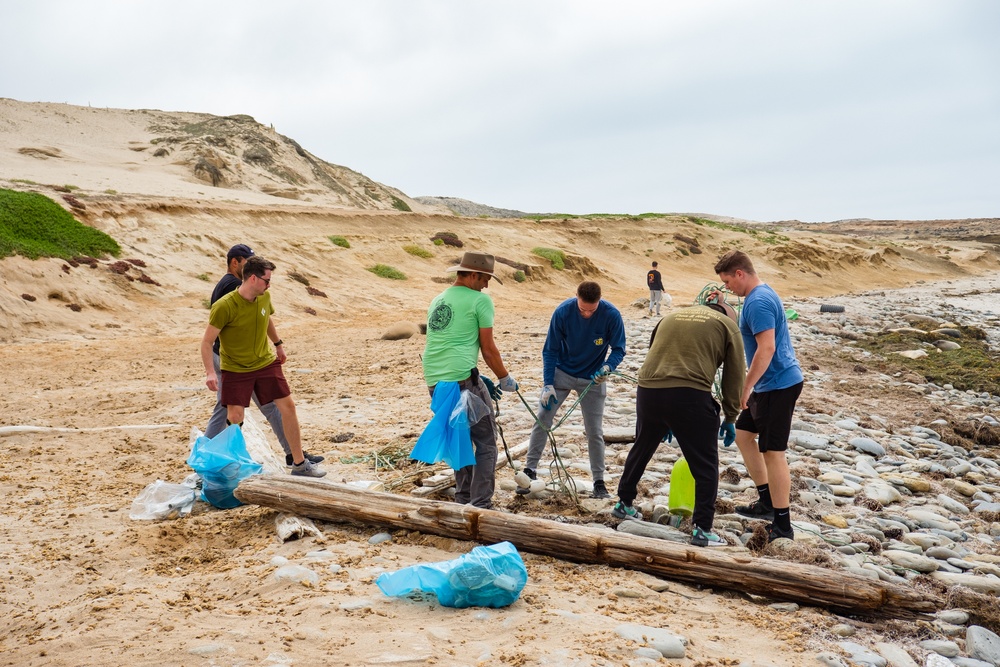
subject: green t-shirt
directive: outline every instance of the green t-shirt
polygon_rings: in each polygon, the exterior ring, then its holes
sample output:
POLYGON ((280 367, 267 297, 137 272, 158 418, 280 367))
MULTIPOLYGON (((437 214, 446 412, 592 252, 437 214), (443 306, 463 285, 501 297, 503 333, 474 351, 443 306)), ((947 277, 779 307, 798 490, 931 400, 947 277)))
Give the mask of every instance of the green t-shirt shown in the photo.
POLYGON ((266 367, 275 361, 276 357, 269 344, 267 334, 269 319, 274 310, 271 303, 270 295, 267 291, 251 303, 242 297, 237 290, 229 293, 218 300, 212 305, 209 324, 219 329, 221 370, 235 372, 250 372, 266 367))
POLYGON ((489 295, 463 286, 452 286, 437 296, 429 306, 427 320, 427 337, 423 358, 424 376, 428 386, 433 386, 442 381, 460 381, 469 377, 471 369, 477 366, 480 352, 479 329, 492 328, 494 321, 494 305, 489 295))

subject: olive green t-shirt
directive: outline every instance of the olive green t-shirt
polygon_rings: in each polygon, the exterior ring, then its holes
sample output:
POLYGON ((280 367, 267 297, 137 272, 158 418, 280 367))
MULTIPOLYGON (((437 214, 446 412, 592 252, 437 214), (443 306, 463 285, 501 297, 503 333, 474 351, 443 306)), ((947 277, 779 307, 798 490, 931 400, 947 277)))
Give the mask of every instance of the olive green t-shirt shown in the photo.
POLYGON ((683 309, 664 317, 654 330, 647 356, 638 374, 638 386, 649 388, 666 388, 685 387, 712 392, 717 369, 722 365, 723 371, 721 383, 722 407, 727 421, 734 422, 740 411, 740 401, 746 370, 743 343, 738 326, 728 317, 708 307, 699 305, 683 309))
POLYGON ((222 370, 234 372, 250 372, 266 367, 275 361, 276 357, 270 346, 267 334, 269 319, 274 310, 271 303, 270 294, 266 291, 253 302, 248 301, 236 290, 222 297, 212 305, 209 321, 210 325, 220 329, 220 365, 222 370))
POLYGON ((462 286, 452 286, 437 296, 429 305, 427 320, 427 336, 423 359, 424 376, 428 386, 433 386, 442 381, 460 381, 469 377, 471 369, 477 366, 480 352, 479 332, 480 328, 492 328, 494 323, 494 304, 487 294, 462 286))

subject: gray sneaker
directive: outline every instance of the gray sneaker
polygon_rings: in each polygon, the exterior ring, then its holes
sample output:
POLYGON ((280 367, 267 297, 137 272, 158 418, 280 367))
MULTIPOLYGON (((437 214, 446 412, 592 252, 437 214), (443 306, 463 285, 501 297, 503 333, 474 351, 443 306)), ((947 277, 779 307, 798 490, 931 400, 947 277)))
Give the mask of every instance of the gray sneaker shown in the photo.
POLYGON ((291 470, 291 475, 296 476, 319 478, 323 477, 328 473, 307 458, 300 464, 293 464, 291 470))

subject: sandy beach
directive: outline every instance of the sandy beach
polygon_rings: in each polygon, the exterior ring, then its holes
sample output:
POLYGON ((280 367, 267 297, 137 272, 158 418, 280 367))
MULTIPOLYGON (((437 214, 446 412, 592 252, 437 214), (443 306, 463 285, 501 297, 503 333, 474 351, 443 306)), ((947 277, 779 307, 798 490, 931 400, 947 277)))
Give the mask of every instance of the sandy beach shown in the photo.
MULTIPOLYGON (((204 428, 215 399, 205 385, 199 352, 211 289, 224 272, 226 248, 244 242, 277 265, 271 291, 307 450, 323 454, 331 482, 392 481, 400 471, 374 469, 371 453, 411 447, 430 415, 420 360, 424 339, 384 340, 382 335, 397 323, 423 323, 429 301, 449 283, 445 271, 463 251, 430 242, 440 232, 454 232, 466 246, 510 260, 498 265, 503 284, 489 285, 497 310, 496 343, 530 403, 541 387, 541 349, 551 310, 585 279, 597 280, 632 328, 628 361, 641 364, 646 331, 643 280, 650 261, 657 260, 676 308, 690 303, 713 276, 713 261, 728 248, 743 247, 754 259, 761 275, 801 316, 792 324, 802 365, 823 380, 805 388, 799 409, 837 419, 885 419, 887 433, 941 419, 962 422, 971 412, 928 403, 927 395, 862 378, 857 365, 880 366, 844 337, 824 337, 831 329, 878 328, 885 301, 903 303, 897 314, 926 306, 956 313, 995 336, 998 252, 994 245, 959 235, 914 235, 915 222, 837 233, 836 227, 712 225, 687 217, 545 220, 460 218, 379 184, 379 204, 361 209, 362 192, 375 192, 361 176, 340 189, 267 185, 274 175, 225 156, 230 184, 221 188, 198 178, 178 142, 166 158, 153 156, 161 112, 106 110, 0 100, 0 188, 41 192, 70 209, 57 186, 71 185, 78 219, 115 237, 138 280, 110 271, 110 256, 94 266, 55 259, 0 258, 0 337, 10 358, 0 412, 0 482, 7 504, 0 516, 0 665, 130 664, 135 665, 602 665, 657 664, 615 630, 626 623, 668 629, 688 639, 684 665, 812 665, 826 652, 848 661, 834 627, 850 625, 854 643, 898 643, 921 665, 928 654, 918 641, 939 637, 928 619, 904 621, 840 616, 805 604, 790 612, 770 599, 656 578, 645 573, 522 553, 530 577, 519 601, 505 609, 458 609, 385 597, 373 583, 379 573, 418 563, 453 559, 477 544, 397 529, 388 541, 369 543, 384 527, 317 521, 320 534, 282 543, 275 535, 275 510, 252 505, 221 511, 200 502, 186 518, 154 522, 129 519, 132 500, 155 479, 178 482, 187 477, 191 430, 204 428), (277 556, 318 573, 315 585, 276 580, 277 556), (558 271, 531 251, 539 246, 564 250, 568 267, 558 271), (381 262, 405 273, 406 280, 381 279, 367 269, 381 262), (820 316, 820 303, 846 304, 843 321, 820 316), (518 283, 513 264, 526 265, 527 280, 518 283), (410 245, 427 250, 428 258, 405 251, 410 245), (333 235, 348 239, 350 249, 330 242, 333 235), (412 211, 392 207, 395 196, 412 211)), ((580 523, 591 519, 569 504, 520 501, 511 490, 512 469, 498 471, 500 510, 553 518, 562 511, 580 523)), ((510 445, 525 441, 531 420, 514 396, 504 398, 500 420, 510 445)), ((611 500, 587 503, 595 522, 604 523, 611 500)), ((622 445, 608 458, 613 478, 620 474, 622 445)), ((622 380, 615 390, 623 405, 635 389, 622 380)), ((567 444, 586 443, 580 430, 566 430, 567 444)), ((902 366, 884 363, 887 378, 902 366)), ((997 416, 992 406, 972 411, 997 416)))

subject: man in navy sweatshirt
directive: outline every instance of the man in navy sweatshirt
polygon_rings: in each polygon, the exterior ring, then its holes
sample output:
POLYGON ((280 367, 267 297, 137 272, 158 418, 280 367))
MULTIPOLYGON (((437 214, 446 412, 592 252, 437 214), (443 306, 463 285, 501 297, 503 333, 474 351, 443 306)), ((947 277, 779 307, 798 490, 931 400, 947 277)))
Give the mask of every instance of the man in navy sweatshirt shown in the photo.
MULTIPOLYGON (((544 387, 541 392, 538 421, 532 429, 524 472, 532 480, 536 479, 536 469, 541 458, 549 430, 559 407, 573 391, 583 396, 580 405, 587 437, 590 466, 594 483, 593 498, 610 498, 604 481, 605 463, 605 444, 603 436, 603 417, 607 386, 605 382, 611 372, 615 370, 625 356, 626 342, 624 324, 619 310, 608 301, 601 299, 601 288, 596 282, 585 281, 578 286, 576 296, 561 303, 552 315, 542 355, 544 387)), ((528 493, 528 488, 518 488, 517 493, 528 493)))

